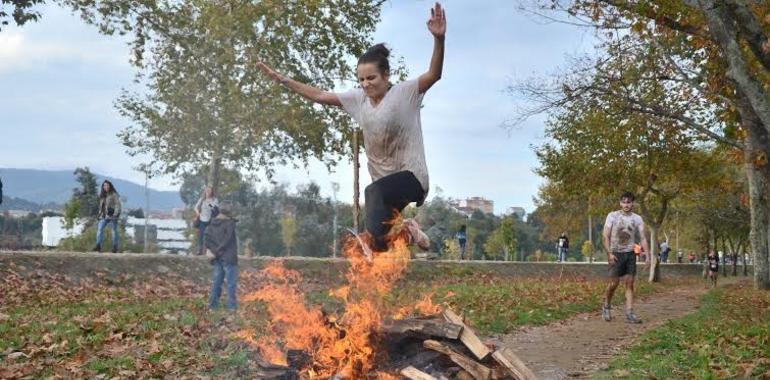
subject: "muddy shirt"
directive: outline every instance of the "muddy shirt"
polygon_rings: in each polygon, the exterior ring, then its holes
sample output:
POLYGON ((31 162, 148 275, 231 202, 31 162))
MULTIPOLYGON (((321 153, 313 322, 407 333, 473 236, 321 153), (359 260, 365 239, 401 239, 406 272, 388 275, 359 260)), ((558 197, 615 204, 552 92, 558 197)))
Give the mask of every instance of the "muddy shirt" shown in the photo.
POLYGON ((632 252, 635 244, 638 232, 644 225, 642 218, 637 214, 633 213, 625 214, 619 210, 609 213, 606 219, 604 227, 605 233, 609 231, 610 241, 610 248, 611 252, 632 252))
POLYGON ((377 106, 373 106, 363 90, 359 88, 343 93, 336 94, 345 110, 353 117, 363 130, 365 150, 368 162, 368 169, 373 181, 401 171, 410 171, 417 178, 426 194, 429 188, 428 172, 425 158, 420 116, 420 108, 424 94, 419 93, 417 79, 397 83, 391 88, 377 106))

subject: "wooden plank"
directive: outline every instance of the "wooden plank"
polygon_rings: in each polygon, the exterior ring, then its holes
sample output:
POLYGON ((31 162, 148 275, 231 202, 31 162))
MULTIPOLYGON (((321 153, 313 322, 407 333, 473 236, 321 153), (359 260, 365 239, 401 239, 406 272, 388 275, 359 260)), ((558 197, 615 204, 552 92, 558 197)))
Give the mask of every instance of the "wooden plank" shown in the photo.
POLYGON ((407 319, 405 320, 398 320, 389 322, 383 325, 381 331, 387 334, 396 334, 415 333, 430 336, 452 339, 458 339, 464 326, 452 323, 430 320, 407 319))
POLYGON ((400 371, 401 375, 411 380, 437 380, 436 378, 424 372, 423 372, 412 366, 408 366, 400 371))
POLYGON ((449 322, 463 326, 459 339, 476 357, 479 360, 484 360, 491 352, 489 349, 468 326, 464 324, 463 319, 450 309, 445 309, 443 314, 445 319, 449 322))
POLYGON ((507 368, 513 377, 518 380, 537 380, 537 378, 531 370, 525 365, 523 361, 518 358, 510 348, 505 347, 496 351, 492 354, 493 358, 500 364, 507 368))
POLYGON ((422 343, 425 347, 442 353, 448 356, 453 362, 457 364, 473 376, 474 379, 479 380, 489 380, 491 375, 491 370, 485 366, 468 357, 437 341, 431 340, 427 340, 422 343))

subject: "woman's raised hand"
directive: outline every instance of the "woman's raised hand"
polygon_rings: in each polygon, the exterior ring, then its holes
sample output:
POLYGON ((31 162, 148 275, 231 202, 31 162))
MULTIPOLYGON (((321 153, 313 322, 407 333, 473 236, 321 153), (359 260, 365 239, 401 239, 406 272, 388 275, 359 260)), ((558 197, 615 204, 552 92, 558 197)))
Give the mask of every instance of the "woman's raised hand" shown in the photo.
POLYGON ((427 23, 428 30, 437 38, 444 38, 446 31, 446 16, 445 12, 441 6, 440 3, 436 2, 434 7, 431 10, 431 16, 427 23))
POLYGON ((285 78, 285 77, 278 73, 268 66, 262 62, 258 62, 257 64, 260 70, 267 76, 279 83, 284 83, 286 79, 285 78))

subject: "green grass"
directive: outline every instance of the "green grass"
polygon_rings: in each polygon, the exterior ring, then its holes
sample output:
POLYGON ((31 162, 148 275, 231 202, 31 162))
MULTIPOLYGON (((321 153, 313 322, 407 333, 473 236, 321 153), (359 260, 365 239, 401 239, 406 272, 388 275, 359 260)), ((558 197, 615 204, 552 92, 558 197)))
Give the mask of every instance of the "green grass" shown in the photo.
MULTIPOLYGON (((433 303, 446 304, 457 312, 465 314, 473 327, 483 334, 498 333, 508 333, 520 326, 531 325, 542 325, 555 321, 565 319, 580 313, 598 309, 606 287, 606 281, 599 279, 564 279, 558 280, 554 278, 532 279, 519 279, 515 280, 491 276, 481 276, 474 279, 465 279, 461 282, 457 282, 434 285, 424 284, 412 284, 402 287, 397 286, 389 297, 387 302, 397 305, 414 303, 425 294, 433 292, 433 303)), ((636 294, 641 297, 682 283, 651 284, 644 282, 636 282, 636 294)), ((620 297, 616 295, 616 303, 622 299, 623 285, 619 289, 620 297)))
POLYGON ((696 313, 671 321, 662 326, 644 334, 636 345, 628 350, 626 355, 610 363, 609 369, 596 374, 594 378, 665 379, 669 378, 686 379, 758 378, 770 378, 770 292, 756 290, 745 284, 736 284, 712 290, 701 299, 701 305, 696 313))

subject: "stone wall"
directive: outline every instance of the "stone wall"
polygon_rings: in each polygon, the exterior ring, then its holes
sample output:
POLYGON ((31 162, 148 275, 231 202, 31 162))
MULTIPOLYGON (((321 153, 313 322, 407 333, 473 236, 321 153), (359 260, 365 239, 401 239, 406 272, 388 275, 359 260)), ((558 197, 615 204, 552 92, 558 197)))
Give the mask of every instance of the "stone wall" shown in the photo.
MULTIPOLYGON (((90 277, 99 272, 109 275, 122 273, 137 277, 173 273, 198 281, 209 281, 211 274, 209 259, 205 257, 151 254, 74 253, 70 252, 20 252, 0 251, 0 269, 14 268, 18 272, 32 273, 38 270, 64 274, 74 278, 90 277)), ((470 261, 429 261, 415 260, 410 263, 406 277, 416 280, 427 280, 449 276, 465 277, 483 274, 495 274, 514 278, 525 277, 581 277, 590 278, 605 277, 607 272, 607 263, 542 263, 520 262, 470 261)), ((344 259, 293 257, 284 259, 285 267, 301 271, 306 279, 331 284, 343 281, 347 264, 344 259)), ((662 271, 663 279, 691 276, 701 276, 703 266, 696 264, 663 264, 662 271)), ((239 262, 240 271, 252 271, 261 269, 267 262, 277 258, 269 257, 246 258, 242 257, 239 262)), ((646 276, 646 271, 639 267, 639 276, 646 276)), ((742 273, 740 265, 737 272, 742 273)))

